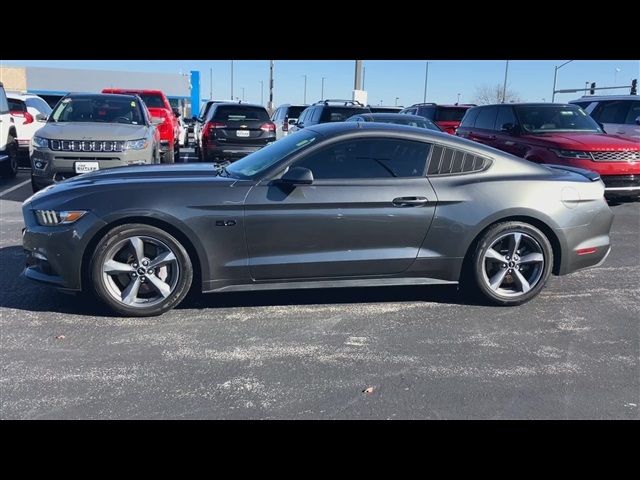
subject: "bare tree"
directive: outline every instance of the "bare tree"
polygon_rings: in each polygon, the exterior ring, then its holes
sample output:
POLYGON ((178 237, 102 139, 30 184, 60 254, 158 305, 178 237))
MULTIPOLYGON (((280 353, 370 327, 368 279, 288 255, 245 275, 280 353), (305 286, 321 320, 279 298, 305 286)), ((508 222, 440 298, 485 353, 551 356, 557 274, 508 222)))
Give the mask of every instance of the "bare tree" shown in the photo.
MULTIPOLYGON (((502 97, 503 85, 497 84, 492 86, 488 85, 483 85, 476 88, 476 91, 474 103, 480 105, 502 103, 502 97)), ((507 87, 505 95, 505 103, 512 103, 521 101, 519 94, 507 87)))

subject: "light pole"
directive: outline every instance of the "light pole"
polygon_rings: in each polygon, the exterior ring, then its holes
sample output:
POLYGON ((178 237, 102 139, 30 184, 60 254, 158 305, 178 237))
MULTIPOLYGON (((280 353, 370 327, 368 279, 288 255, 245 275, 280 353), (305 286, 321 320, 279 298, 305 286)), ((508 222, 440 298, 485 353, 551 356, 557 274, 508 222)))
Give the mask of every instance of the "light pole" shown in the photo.
POLYGON ((243 87, 241 87, 242 93, 242 100, 244 103, 245 99, 245 88, 243 87))
POLYGON ((264 105, 264 82, 265 81, 261 80, 259 82, 261 85, 261 105, 264 105))
POLYGON ((304 79, 304 89, 303 104, 306 104, 306 100, 307 82, 307 74, 303 75, 304 79))
POLYGON ((429 62, 426 62, 425 71, 425 77, 424 90, 423 103, 426 103, 427 92, 428 76, 429 62))
POLYGON ((210 68, 210 95, 209 99, 212 100, 213 98, 213 70, 214 69, 210 68))
POLYGON ((363 66, 363 70, 362 85, 362 90, 365 90, 365 83, 366 67, 363 66))
POLYGON ((557 77, 557 71, 564 66, 574 61, 570 60, 558 66, 554 66, 554 80, 552 98, 551 103, 554 103, 555 95, 556 91, 557 77))
POLYGON ((457 96, 457 100, 456 105, 458 105, 460 100, 460 95, 462 94, 458 93, 457 96))
POLYGON ((505 103, 506 96, 507 80, 508 72, 509 60, 506 60, 505 73, 503 88, 502 95, 502 102, 500 103, 505 103))
POLYGON ((395 99, 395 106, 397 106, 399 97, 396 96, 395 99))
POLYGON ((322 77, 321 84, 321 100, 324 100, 324 82, 326 77, 322 77))
POLYGON ((233 99, 233 60, 231 60, 231 99, 233 99))

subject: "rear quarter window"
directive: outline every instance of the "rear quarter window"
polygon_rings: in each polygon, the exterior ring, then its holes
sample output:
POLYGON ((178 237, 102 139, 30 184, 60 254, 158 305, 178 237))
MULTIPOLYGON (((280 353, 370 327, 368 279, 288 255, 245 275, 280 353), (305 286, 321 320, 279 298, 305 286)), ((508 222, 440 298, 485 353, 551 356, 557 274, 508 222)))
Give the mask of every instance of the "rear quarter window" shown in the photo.
POLYGON ((9 108, 10 111, 14 111, 23 112, 27 111, 27 109, 25 103, 21 100, 9 98, 7 100, 9 108))
POLYGON ((480 110, 476 119, 474 127, 480 129, 493 130, 497 114, 497 107, 485 107, 480 110))
POLYGON ((477 118, 478 114, 480 110, 478 109, 470 109, 468 110, 467 110, 461 122, 461 127, 473 127, 477 118))

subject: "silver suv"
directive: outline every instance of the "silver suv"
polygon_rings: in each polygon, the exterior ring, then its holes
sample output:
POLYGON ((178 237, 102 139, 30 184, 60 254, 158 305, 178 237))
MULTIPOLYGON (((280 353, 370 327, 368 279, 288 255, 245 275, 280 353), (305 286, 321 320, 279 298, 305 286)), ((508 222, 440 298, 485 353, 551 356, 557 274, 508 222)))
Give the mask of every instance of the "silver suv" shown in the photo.
POLYGON ((31 181, 34 192, 50 184, 84 173, 102 169, 135 164, 160 164, 159 147, 160 136, 156 126, 161 120, 151 118, 147 109, 141 99, 136 95, 98 94, 68 94, 56 105, 47 122, 32 139, 30 147, 30 157, 32 169, 31 181))
POLYGON ((16 176, 18 167, 17 158, 17 152, 18 146, 16 129, 13 118, 10 113, 7 97, 2 82, 0 82, 0 177, 11 178, 16 176))
POLYGON ((640 141, 640 98, 636 95, 613 95, 609 96, 590 96, 571 101, 569 103, 578 105, 590 115, 595 120, 602 125, 607 134, 621 136, 631 140, 640 141))

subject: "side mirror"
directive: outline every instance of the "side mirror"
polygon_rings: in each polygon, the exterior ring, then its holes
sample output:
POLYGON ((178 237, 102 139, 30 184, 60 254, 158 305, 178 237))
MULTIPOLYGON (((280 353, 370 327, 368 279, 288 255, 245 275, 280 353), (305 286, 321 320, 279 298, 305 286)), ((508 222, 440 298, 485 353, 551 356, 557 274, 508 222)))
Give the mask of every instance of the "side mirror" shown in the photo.
POLYGON ((154 125, 159 125, 163 123, 164 123, 165 120, 164 117, 151 117, 151 123, 154 125))
POLYGON ((501 126, 501 131, 504 132, 514 135, 518 134, 519 132, 519 128, 518 126, 513 124, 514 123, 506 123, 501 126))
POLYGON ((280 183, 294 186, 295 185, 308 185, 313 183, 314 179, 312 171, 306 168, 302 167, 291 167, 280 179, 280 183))
POLYGON ((179 109, 177 108, 173 108, 172 110, 174 114, 176 117, 180 117, 181 114, 179 109))
POLYGON ((40 113, 35 116, 36 121, 42 122, 46 122, 48 119, 48 115, 45 115, 40 113))
POLYGON ((295 125, 297 124, 297 120, 295 119, 288 119, 288 124, 291 125, 295 125))

